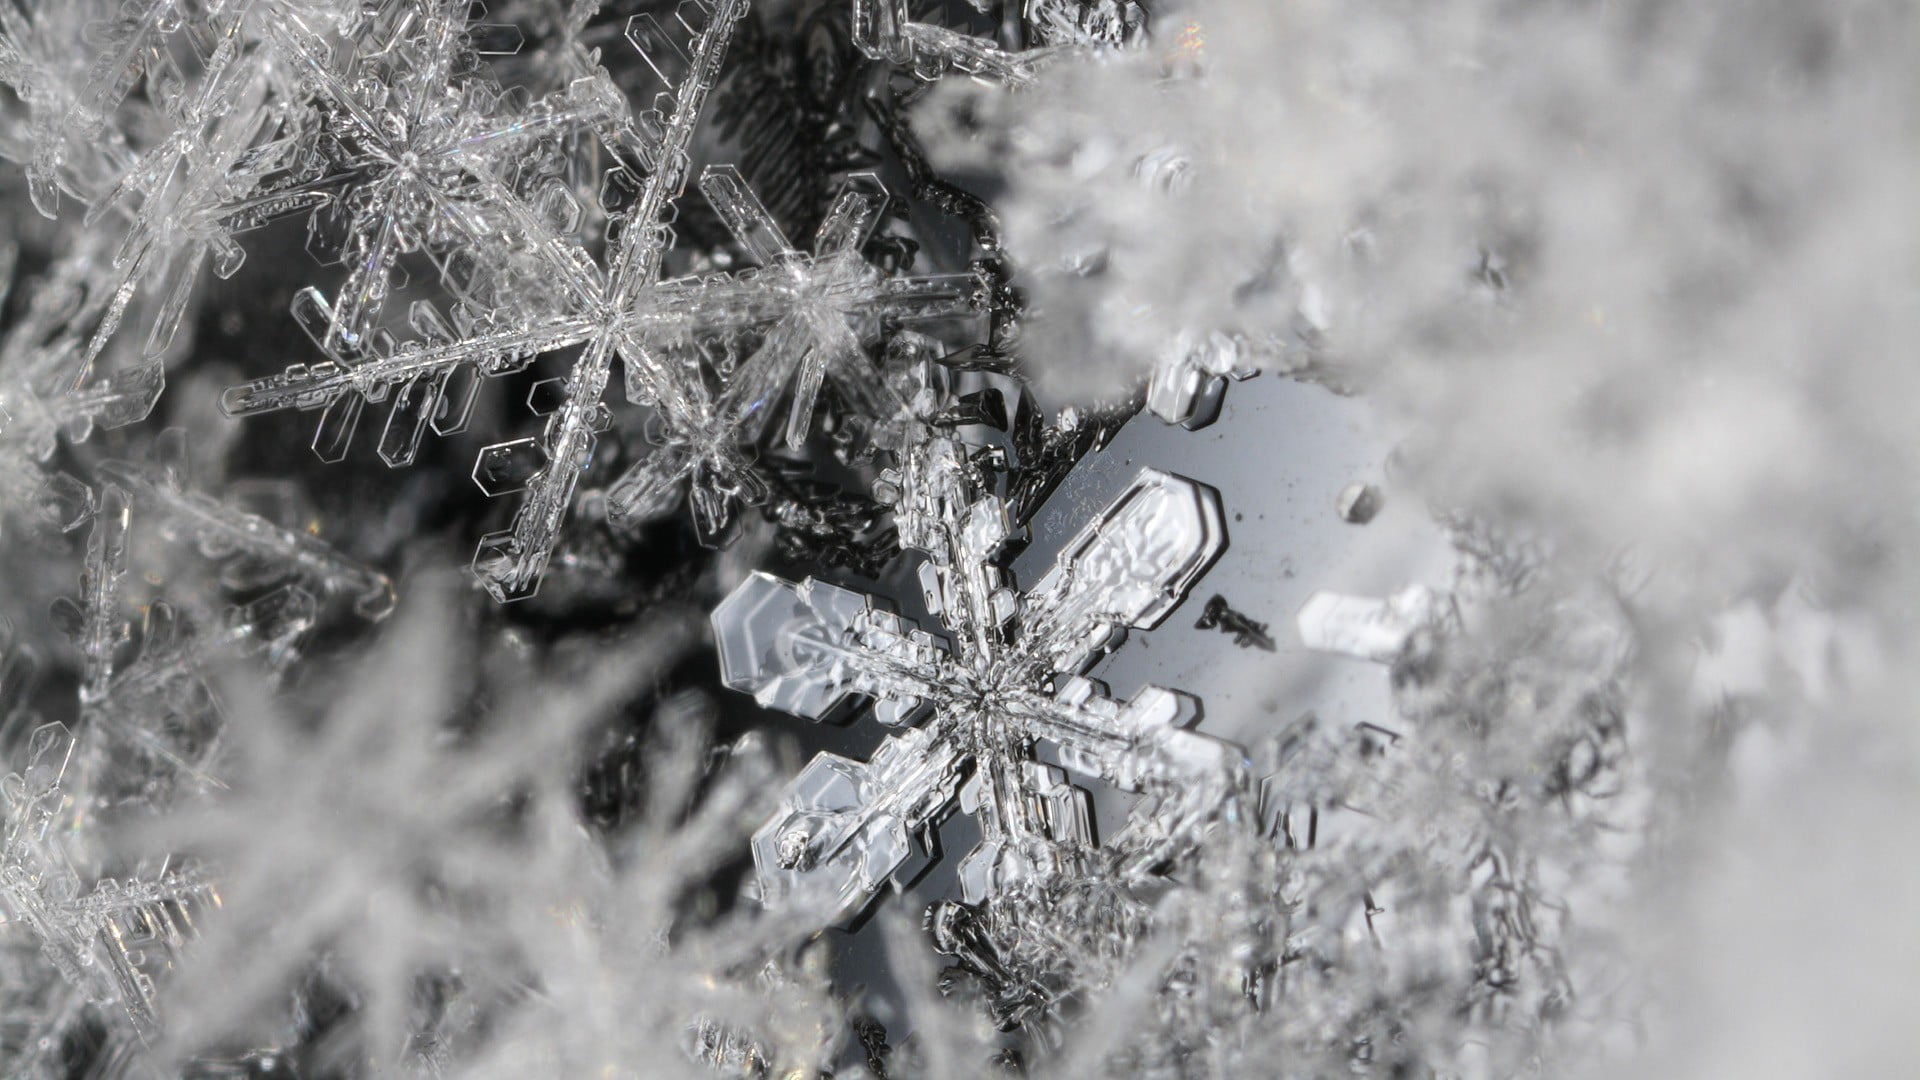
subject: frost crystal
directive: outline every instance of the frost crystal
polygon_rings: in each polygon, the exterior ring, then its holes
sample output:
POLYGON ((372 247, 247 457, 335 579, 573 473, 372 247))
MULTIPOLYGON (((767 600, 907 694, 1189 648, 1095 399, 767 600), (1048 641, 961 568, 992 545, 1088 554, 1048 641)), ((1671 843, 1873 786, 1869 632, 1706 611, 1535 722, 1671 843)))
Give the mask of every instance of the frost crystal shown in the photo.
POLYGON ((377 620, 391 612, 395 599, 392 582, 385 574, 358 562, 306 532, 294 530, 182 486, 179 471, 128 462, 104 462, 101 471, 164 521, 166 527, 187 535, 206 558, 220 560, 239 556, 268 569, 268 579, 291 575, 310 582, 329 594, 345 597, 362 617, 377 620))
POLYGON ((1204 484, 1146 469, 1063 549, 1050 570, 1022 594, 1011 585, 999 563, 1015 531, 1007 502, 991 491, 974 448, 920 419, 909 419, 896 466, 880 476, 882 497, 893 506, 902 546, 920 551, 923 600, 945 631, 938 638, 869 597, 813 578, 794 584, 760 572, 748 578, 713 612, 724 680, 769 707, 821 720, 856 696, 872 698, 875 720, 898 729, 866 763, 821 753, 798 776, 783 808, 753 838, 761 897, 769 905, 799 905, 833 921, 860 916, 883 887, 911 885, 936 849, 931 834, 956 808, 976 820, 982 839, 957 865, 963 903, 977 905, 1024 889, 1028 895, 1094 871, 1101 859, 1086 793, 1068 781, 1068 770, 1147 797, 1121 832, 1119 882, 1131 885, 1196 842, 1200 823, 1229 810, 1245 783, 1241 753, 1231 745, 1190 730, 1197 704, 1175 691, 1149 686, 1122 703, 1083 673, 1130 630, 1157 625, 1226 546, 1218 495, 1204 484), (1057 755, 1058 767, 1036 756, 1043 745, 1057 755))
MULTIPOLYGON (((69 531, 83 523, 92 509, 84 482, 50 465, 63 435, 71 441, 84 440, 97 428, 120 428, 146 418, 164 387, 164 369, 157 363, 141 363, 102 378, 87 379, 89 365, 81 335, 109 312, 112 301, 101 280, 101 259, 96 251, 84 248, 62 259, 42 280, 32 283, 24 312, 0 338, 0 511, 41 530, 69 531)), ((17 251, 9 247, 0 250, 0 284, 11 286, 17 251)))
POLYGON ((954 71, 1017 85, 1031 78, 1035 65, 1047 60, 1047 49, 1006 52, 989 40, 960 33, 940 25, 912 20, 909 0, 852 0, 853 35, 862 51, 875 58, 908 68, 919 78, 930 81, 954 71))
MULTIPOLYGON (((740 449, 755 440, 778 396, 795 386, 785 439, 796 447, 806 439, 820 384, 829 377, 859 407, 884 416, 888 404, 874 395, 853 318, 861 325, 957 317, 977 309, 977 287, 971 275, 884 277, 859 257, 887 198, 872 177, 854 176, 822 220, 811 259, 796 253, 736 170, 709 166, 700 186, 759 271, 661 282, 661 267, 674 238, 670 222, 690 166, 688 146, 744 2, 687 0, 664 25, 651 15, 635 15, 626 34, 667 90, 638 118, 548 107, 496 131, 446 137, 440 173, 477 201, 465 217, 498 222, 465 235, 468 244, 490 230, 527 249, 528 272, 544 279, 551 309, 500 292, 494 312, 478 315, 480 299, 504 284, 476 288, 452 325, 425 301, 416 301, 409 320, 419 338, 397 346, 373 340, 361 328, 385 291, 387 252, 402 249, 386 197, 369 201, 385 224, 333 306, 311 290, 295 303, 309 334, 334 359, 229 389, 222 403, 230 414, 247 415, 291 407, 324 409, 314 448, 330 461, 343 457, 364 403, 393 399, 379 453, 392 466, 411 463, 428 426, 446 435, 463 428, 481 379, 519 371, 543 351, 580 347, 572 372, 558 383, 543 435, 485 447, 473 477, 489 496, 525 492, 511 528, 482 538, 473 568, 496 599, 521 599, 536 590, 584 468, 613 418, 601 398, 617 355, 625 365, 627 398, 657 412, 660 448, 608 489, 606 510, 616 525, 643 522, 673 509, 682 479, 693 477, 695 517, 704 535, 717 543, 737 497, 759 502, 766 490, 740 449), (627 164, 608 171, 601 200, 610 213, 604 267, 569 235, 581 213, 557 178, 523 194, 492 173, 490 159, 511 154, 514 140, 571 124, 592 127, 627 164), (721 370, 702 353, 702 341, 759 326, 765 339, 735 371, 721 370)), ((414 184, 418 165, 400 165, 383 182, 414 184)), ((568 92, 597 100, 605 92, 584 76, 568 92)), ((374 157, 390 166, 396 154, 382 150, 374 157)), ((471 109, 461 106, 462 125, 472 127, 471 109)))
POLYGON ((57 722, 34 731, 27 749, 25 770, 0 780, 6 815, 6 843, 0 858, 0 898, 11 920, 28 927, 63 977, 98 1000, 118 1002, 141 1034, 156 1032, 154 972, 168 967, 192 934, 197 912, 220 902, 211 884, 197 873, 167 870, 149 879, 100 880, 87 887, 72 866, 55 825, 69 800, 62 784, 74 746, 73 736, 57 722))
MULTIPOLYGON (((733 279, 702 283, 702 290, 719 296, 709 323, 681 330, 682 340, 771 319, 758 347, 731 372, 717 396, 708 392, 697 353, 680 364, 670 338, 660 346, 668 361, 647 373, 658 383, 637 382, 629 368, 629 397, 659 408, 662 430, 658 448, 627 471, 607 490, 607 514, 617 524, 642 522, 674 508, 680 481, 690 477, 695 523, 703 538, 716 541, 728 526, 734 499, 758 504, 767 498, 766 483, 753 470, 742 449, 756 442, 789 385, 793 391, 782 441, 796 451, 806 444, 821 389, 829 381, 843 400, 863 416, 886 417, 900 405, 878 380, 856 328, 947 320, 972 314, 980 304, 977 278, 969 274, 884 277, 860 257, 860 249, 876 225, 887 195, 870 174, 852 176, 831 205, 816 234, 811 257, 794 250, 770 215, 732 167, 712 167, 702 176, 701 187, 740 246, 761 268, 733 279)), ((706 306, 696 293, 688 306, 706 306)))
POLYGON ((1899 650, 1915 633, 1907 352, 1916 335, 1913 4, 1033 0, 0 0, 0 1076, 44 1080, 573 1077, 1336 1076, 1731 1075, 1778 1069, 1903 1075, 1911 947, 1880 915, 1920 903, 1920 878, 1889 825, 1914 817, 1916 778, 1899 650), (1779 940, 1802 942, 1787 978, 1744 961, 1779 940), (1866 881, 1877 911, 1835 919, 1866 881))
POLYGON ((1310 598, 1295 618, 1302 642, 1309 648, 1384 663, 1395 662, 1415 646, 1419 633, 1439 626, 1445 616, 1445 600, 1424 586, 1412 586, 1383 601, 1319 591, 1310 598))

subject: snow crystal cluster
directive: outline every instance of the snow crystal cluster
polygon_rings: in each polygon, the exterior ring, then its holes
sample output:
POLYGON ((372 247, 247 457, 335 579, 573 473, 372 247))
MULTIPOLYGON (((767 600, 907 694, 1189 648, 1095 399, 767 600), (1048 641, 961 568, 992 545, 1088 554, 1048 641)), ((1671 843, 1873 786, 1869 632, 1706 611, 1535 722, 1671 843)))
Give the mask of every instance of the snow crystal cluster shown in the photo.
POLYGON ((1920 864, 1903 838, 1920 807, 1920 749, 1901 650, 1920 637, 1912 544, 1920 455, 1905 392, 1920 311, 1920 12, 1899 0, 1616 0, 0 0, 0 1076, 30 1078, 658 1077, 1896 1075, 1912 1070, 1920 864))

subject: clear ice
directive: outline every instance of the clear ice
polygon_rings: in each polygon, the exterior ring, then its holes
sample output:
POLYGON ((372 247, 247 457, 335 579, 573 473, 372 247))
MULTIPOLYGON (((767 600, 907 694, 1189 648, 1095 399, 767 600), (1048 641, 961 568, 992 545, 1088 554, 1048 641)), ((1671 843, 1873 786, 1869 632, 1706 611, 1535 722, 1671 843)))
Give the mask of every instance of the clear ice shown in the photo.
POLYGON ((753 848, 763 902, 819 906, 836 921, 858 917, 884 888, 909 885, 936 849, 931 834, 956 809, 978 821, 982 840, 958 862, 963 899, 980 904, 1014 883, 1082 874, 1096 845, 1087 797, 1067 772, 1153 797, 1126 826, 1138 836, 1156 832, 1175 845, 1192 841, 1191 821, 1218 812, 1238 794, 1244 754, 1232 745, 1191 730, 1198 703, 1177 691, 1148 686, 1126 702, 1113 700, 1084 672, 1132 629, 1151 628, 1176 607, 1228 542, 1218 495, 1207 485, 1148 469, 1071 540, 1046 574, 1024 592, 1015 588, 999 564, 1015 531, 1006 500, 992 491, 966 444, 917 416, 905 415, 898 465, 881 474, 882 499, 892 505, 903 546, 918 553, 923 599, 940 628, 927 630, 890 611, 883 601, 815 579, 794 583, 756 571, 716 608, 713 616, 724 681, 766 706, 819 721, 857 699, 870 699, 876 722, 900 730, 865 763, 823 752, 800 773, 779 812, 754 835, 753 848), (1043 744, 1056 754, 1059 767, 1040 760, 1043 744))
MULTIPOLYGON (((1439 15, 1240 0, 967 0, 0 0, 0 543, 0 1074, 38 1080, 321 1076, 974 1075, 993 1061, 1040 1075, 1512 1075, 1555 1071, 1626 1026, 1608 907, 1695 806, 1694 777, 1735 775, 1782 683, 1903 700, 1809 572, 1781 560, 1699 590, 1740 597, 1739 619, 1689 623, 1645 600, 1632 531, 1444 504, 1447 439, 1300 494, 1300 523, 1239 526, 1239 494, 1267 480, 1177 429, 1260 427, 1269 413, 1224 405, 1290 377, 1344 393, 1378 383, 1441 428, 1498 431, 1486 498, 1559 507, 1495 460, 1527 450, 1536 388, 1483 389, 1507 355, 1658 354, 1668 309, 1603 306, 1609 259, 1555 283, 1556 260, 1622 223, 1602 197, 1610 140, 1670 138, 1667 97, 1626 127, 1510 112, 1516 102, 1577 100, 1514 58, 1594 74, 1572 43, 1496 56, 1457 5, 1439 15), (1401 488, 1446 528, 1455 578, 1371 597, 1313 575, 1361 565, 1403 525, 1401 488), (1505 189, 1535 127, 1580 139, 1575 228, 1505 189), (1650 763, 1647 685, 1710 698, 1708 735, 1671 723, 1676 758, 1650 763), (1200 650, 1213 664, 1119 697, 1100 680, 1140 654, 1200 650), (1430 140, 1431 109, 1479 103, 1491 120, 1430 140), (849 973, 884 948, 888 970, 864 999, 849 973), (1626 552, 1578 588, 1561 561, 1626 552), (434 565, 448 537, 468 564, 458 589, 434 565), (1034 538, 1062 542, 1049 565, 1013 572, 1034 538), (1578 319, 1536 318, 1540 297, 1580 297, 1578 319), (1103 506, 1074 501, 1107 478, 1125 486, 1103 506), (1070 406, 1047 384, 1093 372, 1070 406)), ((1789 169, 1749 170, 1707 264, 1626 291, 1713 306, 1752 264, 1794 281, 1751 220, 1804 200, 1789 169)), ((1745 107, 1800 107, 1827 56, 1877 36, 1849 28, 1776 62, 1623 65, 1697 109, 1661 71, 1719 72, 1745 107)), ((1687 186, 1650 153, 1622 204, 1680 237, 1664 206, 1715 221, 1724 177, 1687 186)), ((1691 418, 1689 402, 1636 410, 1640 368, 1573 391, 1598 427, 1691 418)), ((1764 354, 1714 391, 1773 405, 1764 354)), ((1314 457, 1313 418, 1259 448, 1314 457)), ((1777 128, 1740 113, 1724 148, 1777 128)), ((1662 458, 1662 493, 1700 481, 1662 458)), ((1612 480, 1645 470, 1623 439, 1612 480)))

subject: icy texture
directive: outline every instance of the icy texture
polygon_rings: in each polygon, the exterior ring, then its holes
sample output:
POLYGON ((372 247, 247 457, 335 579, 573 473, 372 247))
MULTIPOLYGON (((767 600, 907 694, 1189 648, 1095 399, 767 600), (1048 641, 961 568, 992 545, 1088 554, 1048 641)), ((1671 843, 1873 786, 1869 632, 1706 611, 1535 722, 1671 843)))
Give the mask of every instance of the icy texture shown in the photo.
MULTIPOLYGON (((89 368, 82 335, 111 308, 110 294, 103 291, 99 253, 84 247, 60 260, 43 279, 29 283, 25 309, 0 338, 0 512, 29 529, 68 531, 83 523, 91 510, 85 483, 56 467, 51 460, 63 436, 75 442, 86 438, 97 428, 119 428, 146 418, 165 385, 162 366, 148 361, 84 384, 89 368)), ((0 247, 0 285, 13 288, 17 250, 0 247)))
POLYGON ((1010 53, 989 40, 964 34, 940 25, 912 20, 909 0, 852 0, 853 38, 867 55, 907 68, 920 79, 932 80, 954 72, 1017 85, 1030 79, 1035 66, 1049 58, 1045 49, 1010 53))
POLYGON ((842 187, 818 228, 811 257, 798 253, 734 168, 715 166, 705 171, 700 185, 734 239, 760 269, 732 280, 703 280, 681 309, 712 308, 711 323, 668 332, 658 319, 641 332, 661 333, 664 361, 642 377, 629 368, 628 397, 658 407, 662 430, 655 448, 607 489, 607 516, 618 526, 645 522, 675 508, 683 480, 689 484, 695 524, 704 539, 717 543, 729 525, 736 502, 761 503, 768 497, 766 482, 755 473, 744 449, 758 439, 789 386, 792 393, 781 441, 792 450, 805 446, 822 387, 830 382, 851 407, 868 416, 887 418, 901 405, 879 380, 856 329, 883 320, 900 324, 964 317, 979 309, 978 279, 968 274, 883 277, 859 256, 888 197, 873 175, 857 174, 842 187), (697 353, 681 363, 687 342, 732 324, 748 325, 771 320, 758 347, 731 372, 718 394, 709 393, 697 353))
POLYGON ((1425 631, 1430 638, 1443 621, 1445 601, 1423 586, 1413 586, 1382 601, 1318 591, 1310 598, 1295 618, 1301 641, 1309 648, 1389 664, 1407 657, 1410 651, 1420 647, 1416 639, 1425 631))
POLYGON ((196 873, 169 870, 149 879, 83 881, 71 864, 55 826, 69 800, 62 784, 74 746, 72 734, 57 722, 35 730, 27 746, 24 770, 0 780, 6 806, 6 840, 0 859, 1 895, 10 918, 28 928, 63 978, 98 1000, 117 1001, 140 1034, 149 1035, 158 1030, 153 971, 166 968, 189 938, 200 910, 220 902, 210 882, 196 873))
POLYGON ((360 616, 377 620, 391 612, 395 599, 392 581, 384 574, 345 555, 310 534, 278 525, 264 518, 184 487, 177 472, 123 461, 103 462, 100 471, 131 494, 134 500, 163 520, 165 526, 187 536, 206 558, 218 560, 238 556, 272 569, 270 576, 293 576, 309 582, 327 593, 346 597, 360 616))
POLYGON ((0 774, 0 1075, 40 1078, 715 1075, 1144 1076, 1907 1075, 1914 949, 1898 918, 1920 894, 1900 823, 1914 817, 1912 548, 1915 18, 1910 5, 1304 0, 806 0, 0 0, 0 774), (1255 376, 1365 395, 1382 444, 1361 469, 1325 468, 1318 432, 1273 425, 1242 461, 1213 452, 1261 421, 1255 376), (1431 514, 1460 556, 1455 571, 1402 557, 1431 514), (444 549, 482 534, 476 590, 449 585, 444 549))
MULTIPOLYGON (((594 446, 613 420, 601 399, 617 356, 625 366, 627 398, 657 410, 661 449, 611 487, 605 508, 616 525, 644 522, 673 509, 683 480, 693 477, 696 521, 714 543, 724 534, 735 499, 761 500, 765 487, 743 456, 790 382, 796 389, 785 436, 790 445, 804 443, 822 379, 857 394, 871 383, 856 331, 845 321, 940 319, 968 314, 977 306, 976 285, 968 275, 883 278, 858 256, 887 197, 872 177, 853 177, 821 223, 811 260, 795 252, 735 170, 710 166, 701 186, 759 272, 661 282, 661 267, 674 238, 671 222, 689 170, 689 144, 744 2, 688 0, 663 24, 651 15, 634 15, 626 36, 665 87, 650 112, 637 116, 548 108, 499 129, 449 136, 442 172, 478 203, 455 219, 498 221, 464 233, 464 244, 478 245, 487 231, 524 248, 532 266, 502 286, 472 285, 452 324, 426 301, 415 302, 409 321, 418 338, 396 346, 368 337, 364 328, 386 289, 387 261, 410 232, 394 219, 388 196, 367 203, 380 231, 353 260, 354 275, 333 304, 311 290, 296 301, 296 315, 331 360, 231 388, 222 403, 235 416, 292 408, 324 410, 314 447, 327 461, 343 458, 365 403, 393 400, 379 452, 392 466, 411 463, 428 426, 445 435, 463 428, 480 380, 522 370, 540 352, 580 347, 540 435, 483 448, 473 478, 489 495, 524 493, 510 529, 482 538, 473 568, 498 600, 524 599, 536 590, 594 446), (601 200, 609 212, 605 256, 596 263, 573 235, 581 210, 556 177, 518 192, 492 172, 514 159, 516 140, 570 123, 595 130, 623 163, 605 174, 601 200), (765 340, 735 372, 719 372, 698 347, 703 338, 767 325, 765 340), (529 302, 526 273, 544 282, 529 302), (480 315, 485 297, 503 306, 480 315)), ((600 102, 609 89, 582 75, 568 94, 600 102)), ((865 394, 854 401, 883 416, 888 407, 865 394)), ((514 168, 515 185, 528 187, 526 168, 514 168)), ((407 184, 419 165, 394 169, 407 184)))
MULTIPOLYGON (((146 603, 136 649, 127 649, 133 638, 125 580, 128 574, 133 516, 128 490, 109 482, 101 491, 89 538, 78 598, 60 598, 52 605, 52 620, 68 634, 82 659, 79 702, 86 735, 117 741, 137 756, 198 785, 218 783, 207 768, 218 752, 222 719, 204 681, 218 664, 249 656, 259 658, 267 670, 280 670, 293 658, 299 639, 319 621, 315 597, 298 584, 287 584, 218 614, 180 612, 162 598, 146 603)), ((252 579, 272 582, 288 575, 288 567, 275 565, 267 552, 241 549, 256 561, 248 572, 252 579)), ((144 514, 140 520, 155 522, 164 533, 169 523, 164 515, 144 514)), ((257 519, 245 518, 256 531, 270 527, 257 519)), ((233 548, 222 542, 214 552, 225 557, 233 548)), ((309 539, 312 551, 325 550, 309 539)))
MULTIPOLYGON (((823 753, 797 777, 784 806, 753 838, 762 901, 837 921, 860 916, 883 887, 910 885, 932 855, 931 830, 957 808, 977 820, 982 840, 958 861, 961 901, 974 907, 1016 893, 1033 898, 1113 861, 1116 889, 1138 884, 1197 842, 1203 821, 1233 813, 1246 783, 1240 750, 1187 728, 1197 713, 1191 698, 1156 686, 1118 702, 1082 674, 1129 630, 1158 624, 1226 546, 1217 493, 1190 480, 1148 469, 1066 545, 1051 569, 1023 594, 1010 585, 999 561, 1015 530, 1005 501, 991 491, 967 444, 915 415, 902 421, 898 465, 880 475, 882 498, 893 506, 902 546, 920 552, 923 599, 946 633, 939 640, 871 599, 816 579, 794 584, 760 573, 747 578, 713 613, 724 681, 767 706, 822 720, 855 695, 873 698, 876 721, 909 730, 888 739, 865 764, 823 753), (1034 755, 1043 743, 1076 773, 1147 796, 1106 858, 1095 841, 1086 794, 1034 755)), ((1024 986, 1001 986, 1004 1020, 1021 1019, 1041 1002, 1027 1001, 1024 986)), ((1007 934, 1034 913, 1011 904, 991 916, 1007 934)), ((933 400, 924 391, 914 401, 923 411, 933 400)))

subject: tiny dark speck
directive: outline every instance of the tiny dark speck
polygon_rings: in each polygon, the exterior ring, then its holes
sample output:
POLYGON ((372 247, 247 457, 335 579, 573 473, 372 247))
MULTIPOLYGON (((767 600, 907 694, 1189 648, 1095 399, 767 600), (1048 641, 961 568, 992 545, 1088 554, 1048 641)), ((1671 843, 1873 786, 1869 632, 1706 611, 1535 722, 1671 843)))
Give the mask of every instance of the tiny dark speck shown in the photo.
POLYGON ((1267 624, 1253 620, 1244 614, 1231 608, 1224 596, 1216 594, 1209 600, 1195 625, 1195 629, 1218 629, 1233 636, 1235 645, 1242 648, 1257 648, 1271 652, 1275 650, 1275 644, 1267 632, 1267 624))

